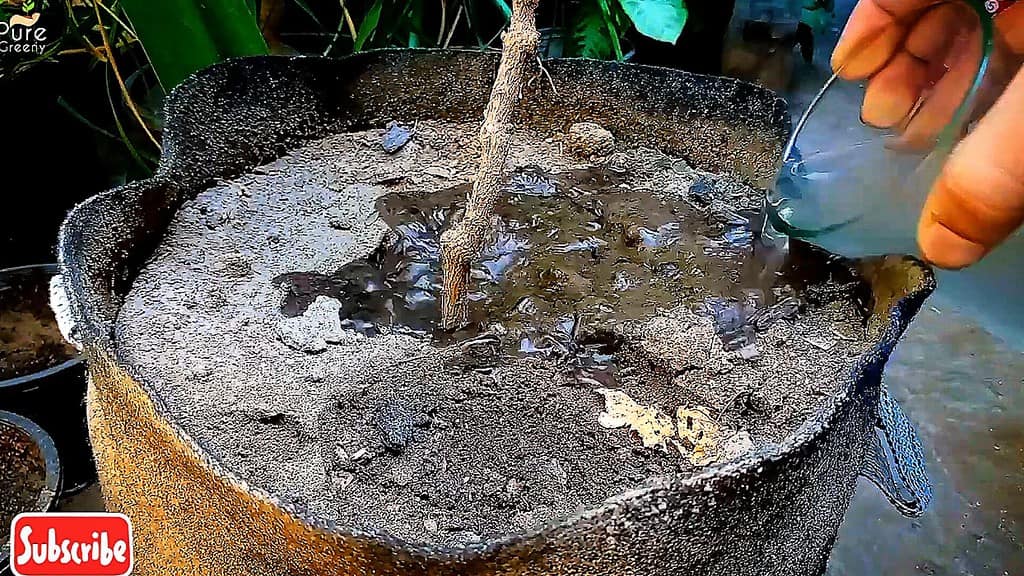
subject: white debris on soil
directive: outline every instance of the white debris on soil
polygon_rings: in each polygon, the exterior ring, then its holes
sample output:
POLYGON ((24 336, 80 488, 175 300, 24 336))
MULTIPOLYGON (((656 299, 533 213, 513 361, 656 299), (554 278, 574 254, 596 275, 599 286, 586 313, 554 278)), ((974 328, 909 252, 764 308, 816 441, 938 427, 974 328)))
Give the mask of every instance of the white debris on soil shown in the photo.
POLYGON ((342 328, 339 314, 341 306, 340 301, 319 295, 303 314, 296 317, 284 317, 277 320, 276 331, 281 341, 294 350, 310 353, 316 353, 326 351, 329 344, 346 344, 363 337, 358 334, 342 328))

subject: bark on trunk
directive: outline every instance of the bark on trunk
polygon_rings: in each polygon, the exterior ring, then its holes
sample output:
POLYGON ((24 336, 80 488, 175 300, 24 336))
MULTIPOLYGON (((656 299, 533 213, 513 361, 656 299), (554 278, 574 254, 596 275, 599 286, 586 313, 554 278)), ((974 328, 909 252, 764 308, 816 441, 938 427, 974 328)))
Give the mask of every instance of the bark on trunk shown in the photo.
POLYGON ((495 81, 484 115, 479 137, 481 154, 480 162, 464 216, 457 224, 441 235, 441 257, 443 280, 441 315, 443 329, 452 330, 464 326, 468 320, 466 294, 471 263, 479 254, 491 228, 495 205, 500 195, 504 178, 504 169, 513 134, 512 118, 522 97, 525 81, 537 63, 537 49, 540 37, 535 25, 535 13, 539 0, 514 0, 509 28, 503 35, 503 53, 495 81))

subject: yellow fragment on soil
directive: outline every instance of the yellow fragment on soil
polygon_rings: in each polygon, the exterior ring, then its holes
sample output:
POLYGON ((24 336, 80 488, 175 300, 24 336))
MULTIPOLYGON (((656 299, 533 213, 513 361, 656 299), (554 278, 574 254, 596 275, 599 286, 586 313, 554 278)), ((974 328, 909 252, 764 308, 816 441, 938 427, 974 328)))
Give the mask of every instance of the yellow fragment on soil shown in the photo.
POLYGON ((665 441, 675 435, 676 427, 671 417, 662 413, 654 407, 647 407, 639 404, 623 392, 616 390, 602 388, 595 390, 605 397, 605 411, 600 414, 598 421, 600 425, 606 428, 619 428, 628 426, 640 436, 644 446, 649 448, 657 446, 665 448, 665 441))
POLYGON ((731 460, 743 456, 754 448, 750 434, 745 431, 736 432, 727 437, 707 408, 699 406, 693 408, 677 407, 675 420, 657 409, 639 404, 622 391, 599 387, 596 391, 605 398, 605 409, 599 416, 598 421, 601 426, 612 429, 628 427, 639 435, 645 448, 660 447, 667 450, 668 445, 674 446, 685 457, 688 453, 691 464, 702 467, 717 461, 731 460))
POLYGON ((716 460, 720 433, 719 427, 706 408, 697 406, 694 410, 681 407, 677 408, 676 417, 679 437, 687 447, 691 449, 690 461, 695 466, 704 466, 716 460))

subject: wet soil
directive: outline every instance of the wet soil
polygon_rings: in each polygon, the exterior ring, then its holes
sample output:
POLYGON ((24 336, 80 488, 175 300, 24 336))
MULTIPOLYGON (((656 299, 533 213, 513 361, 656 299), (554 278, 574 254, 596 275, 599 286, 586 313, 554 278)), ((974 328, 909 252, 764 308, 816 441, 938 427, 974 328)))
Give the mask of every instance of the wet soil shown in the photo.
POLYGON ((118 322, 117 346, 161 396, 174 421, 233 473, 305 513, 347 526, 437 545, 463 546, 540 526, 594 506, 657 475, 688 473, 764 450, 788 436, 836 390, 867 343, 863 321, 864 291, 843 264, 799 247, 787 255, 763 252, 753 239, 761 194, 726 175, 703 173, 654 150, 610 148, 604 157, 578 158, 567 153, 570 142, 529 132, 518 133, 509 162, 511 174, 491 240, 473 274, 472 325, 453 335, 436 330, 437 235, 457 214, 475 165, 477 126, 420 122, 411 137, 395 148, 394 127, 328 137, 231 182, 217 184, 181 208, 166 237, 126 297, 118 322), (631 427, 609 427, 603 389, 621 391, 671 421, 678 408, 701 411, 725 439, 743 438, 739 449, 712 451, 710 460, 698 464, 684 434, 646 448, 631 427))
POLYGON ((52 274, 40 269, 24 269, 0 275, 0 381, 34 373, 60 364, 77 356, 75 348, 66 342, 59 331, 55 317, 49 305, 49 281, 52 274))
POLYGON ((46 488, 46 471, 44 459, 37 445, 26 435, 12 426, 0 422, 0 548, 4 548, 9 544, 11 522, 19 513, 38 511, 40 495, 46 488))

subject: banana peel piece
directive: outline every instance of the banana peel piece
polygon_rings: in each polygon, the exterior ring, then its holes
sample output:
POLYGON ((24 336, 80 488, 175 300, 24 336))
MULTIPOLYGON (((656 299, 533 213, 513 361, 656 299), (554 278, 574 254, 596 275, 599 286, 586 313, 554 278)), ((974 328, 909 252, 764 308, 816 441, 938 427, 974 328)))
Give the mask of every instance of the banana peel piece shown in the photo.
POLYGON ((626 427, 637 433, 646 448, 659 447, 666 450, 670 444, 684 456, 688 455, 691 464, 700 468, 716 462, 732 460, 750 452, 754 447, 750 434, 746 430, 729 434, 718 425, 708 408, 697 406, 693 408, 678 407, 674 419, 656 408, 639 404, 622 391, 604 388, 600 388, 595 391, 605 397, 605 409, 599 416, 598 421, 601 426, 611 429, 626 427))
POLYGON ((605 397, 605 409, 599 416, 598 421, 600 425, 606 428, 619 428, 627 426, 639 435, 645 447, 649 448, 656 447, 666 448, 666 441, 674 436, 676 432, 676 425, 671 417, 660 412, 657 408, 644 406, 636 402, 623 392, 605 388, 600 388, 595 391, 605 397))
POLYGON ((720 440, 721 432, 719 427, 706 408, 698 406, 692 409, 678 407, 676 411, 676 421, 678 429, 678 434, 684 446, 691 449, 690 460, 694 466, 705 466, 717 460, 718 445, 720 440))

